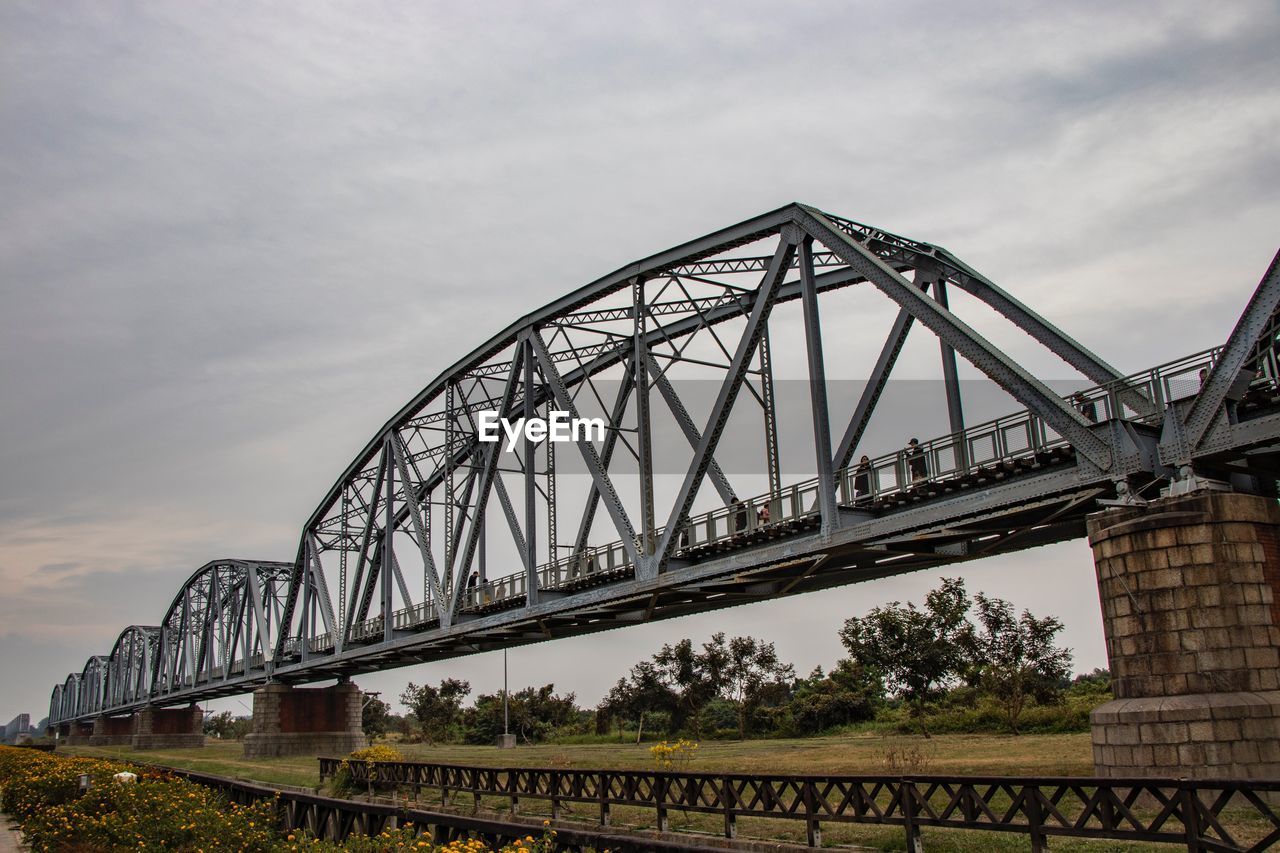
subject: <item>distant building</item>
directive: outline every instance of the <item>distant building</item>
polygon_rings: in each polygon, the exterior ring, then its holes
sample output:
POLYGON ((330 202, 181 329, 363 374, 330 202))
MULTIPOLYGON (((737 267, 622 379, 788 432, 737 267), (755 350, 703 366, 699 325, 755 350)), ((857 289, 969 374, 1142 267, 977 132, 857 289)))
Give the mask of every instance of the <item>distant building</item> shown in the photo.
POLYGON ((29 742, 34 734, 31 729, 29 714, 24 713, 19 715, 5 725, 0 742, 7 744, 13 744, 25 742, 29 742))

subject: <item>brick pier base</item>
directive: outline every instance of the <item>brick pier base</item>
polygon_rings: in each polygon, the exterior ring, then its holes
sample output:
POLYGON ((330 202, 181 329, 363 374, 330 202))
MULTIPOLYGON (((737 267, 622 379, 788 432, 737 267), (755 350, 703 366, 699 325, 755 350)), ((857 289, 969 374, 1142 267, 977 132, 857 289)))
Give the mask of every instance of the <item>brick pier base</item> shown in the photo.
POLYGON ((94 724, 90 722, 81 722, 77 721, 65 724, 65 734, 61 734, 62 730, 60 728, 60 735, 68 746, 90 745, 94 730, 94 724))
POLYGON ((203 731, 203 711, 197 704, 180 708, 163 708, 148 706, 134 716, 135 725, 132 743, 133 749, 164 749, 204 747, 205 743, 203 731))
POLYGON ((1280 778, 1280 507, 1274 499, 1224 492, 1204 492, 1154 501, 1145 507, 1112 509, 1089 516, 1088 530, 1094 556, 1115 700, 1096 709, 1091 716, 1095 770, 1101 776, 1168 776, 1198 778, 1280 778))
POLYGON ((282 684, 268 684, 254 692, 252 727, 244 742, 244 758, 257 758, 290 755, 343 755, 369 745, 362 729, 362 711, 363 697, 357 685, 347 682, 324 688, 298 688, 282 684))
POLYGON ((58 728, 59 739, 70 745, 113 746, 128 746, 134 749, 164 749, 204 747, 205 743, 203 731, 203 710, 195 704, 188 707, 166 708, 147 706, 137 713, 118 716, 99 715, 91 722, 75 722, 60 724, 58 728))
POLYGON ((93 724, 93 732, 89 739, 89 744, 95 746, 131 746, 133 741, 136 717, 131 714, 124 716, 101 716, 94 719, 93 724))

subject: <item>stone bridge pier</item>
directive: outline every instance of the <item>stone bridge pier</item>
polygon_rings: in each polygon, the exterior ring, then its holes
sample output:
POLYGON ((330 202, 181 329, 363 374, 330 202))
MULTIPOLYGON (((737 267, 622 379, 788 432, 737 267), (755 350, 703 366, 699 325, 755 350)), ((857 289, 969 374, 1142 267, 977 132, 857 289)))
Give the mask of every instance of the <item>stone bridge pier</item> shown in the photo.
POLYGON ((1201 492, 1154 501, 1144 507, 1110 509, 1090 516, 1087 529, 1093 550, 1115 699, 1092 712, 1091 723, 1095 770, 1102 776, 1164 776, 1198 778, 1280 778, 1280 506, 1275 499, 1228 492, 1201 492))
POLYGON ((84 721, 72 721, 59 725, 59 737, 68 745, 89 745, 94 731, 94 723, 84 721))
POLYGON ((95 746, 132 746, 136 724, 136 715, 130 714, 122 716, 100 716, 94 719, 92 734, 89 739, 89 744, 95 746))
POLYGON ((68 745, 125 746, 141 750, 203 747, 205 739, 203 732, 203 710, 197 705, 193 704, 187 707, 167 708, 148 706, 137 712, 123 715, 101 715, 89 722, 85 721, 62 724, 58 727, 60 737, 65 738, 68 745))
POLYGON ((333 686, 321 688, 300 688, 272 682, 254 691, 252 727, 244 742, 244 758, 255 758, 291 755, 343 755, 368 745, 362 726, 363 695, 355 684, 345 680, 333 686))
POLYGON ((165 749, 203 747, 205 743, 203 731, 203 711, 196 703, 186 707, 176 708, 146 707, 134 716, 134 729, 132 744, 133 749, 165 749))

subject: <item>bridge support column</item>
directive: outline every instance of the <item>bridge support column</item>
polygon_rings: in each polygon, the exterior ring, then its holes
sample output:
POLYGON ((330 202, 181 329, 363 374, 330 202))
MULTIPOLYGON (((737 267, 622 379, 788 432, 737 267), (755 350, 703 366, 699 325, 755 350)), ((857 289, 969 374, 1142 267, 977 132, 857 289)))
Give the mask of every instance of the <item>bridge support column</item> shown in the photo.
POLYGON ((122 716, 99 716, 93 720, 93 732, 89 739, 89 744, 95 746, 132 746, 137 720, 136 715, 131 714, 122 716))
POLYGON ((166 749, 203 747, 205 743, 203 731, 203 711, 196 703, 184 708, 163 708, 149 705, 135 715, 135 726, 131 744, 134 749, 166 749))
POLYGON ((90 745, 90 741, 94 731, 94 724, 91 722, 79 721, 73 721, 67 724, 67 733, 65 739, 66 746, 77 746, 90 745))
POLYGON ((1225 492, 1203 492, 1155 501, 1143 508, 1114 508, 1091 516, 1087 527, 1094 555, 1115 699, 1092 712, 1091 721, 1095 769, 1100 776, 1164 776, 1202 778, 1274 778, 1280 775, 1280 507, 1275 499, 1225 492))
POLYGON ((298 688, 282 684, 268 684, 253 692, 252 730, 245 738, 243 755, 248 759, 289 755, 344 755, 354 750, 364 748, 368 743, 362 728, 363 697, 358 687, 351 682, 344 682, 323 688, 298 688))

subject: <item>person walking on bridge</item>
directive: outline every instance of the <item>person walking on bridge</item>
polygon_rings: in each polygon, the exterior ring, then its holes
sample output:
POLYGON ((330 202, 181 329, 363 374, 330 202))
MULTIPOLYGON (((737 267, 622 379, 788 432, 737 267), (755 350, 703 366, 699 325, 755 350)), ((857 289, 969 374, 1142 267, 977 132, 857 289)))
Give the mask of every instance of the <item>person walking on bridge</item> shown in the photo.
POLYGON ((871 464, 868 456, 864 454, 855 469, 853 483, 855 502, 865 502, 870 500, 870 484, 871 464))
POLYGON ((922 482, 928 478, 927 463, 922 449, 917 438, 913 437, 909 441, 904 454, 907 464, 908 471, 912 485, 922 482))

